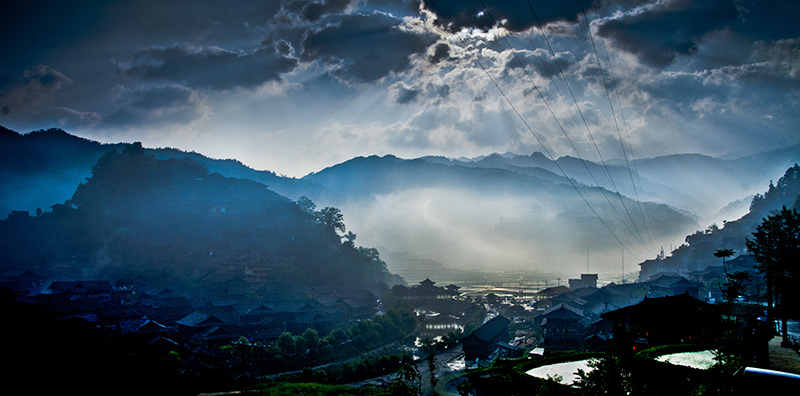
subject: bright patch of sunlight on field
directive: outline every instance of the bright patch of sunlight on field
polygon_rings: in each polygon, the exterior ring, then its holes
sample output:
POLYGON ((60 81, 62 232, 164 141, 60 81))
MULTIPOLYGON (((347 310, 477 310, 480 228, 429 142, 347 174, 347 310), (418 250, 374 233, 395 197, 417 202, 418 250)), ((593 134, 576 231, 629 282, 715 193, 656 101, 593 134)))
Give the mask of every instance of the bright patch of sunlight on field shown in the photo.
POLYGON ((576 381, 578 368, 588 372, 592 371, 588 364, 589 359, 576 361, 567 362, 538 367, 527 371, 526 374, 543 379, 560 377, 560 384, 571 385, 576 381))
POLYGON ((678 353, 663 355, 656 358, 656 360, 676 365, 685 366, 704 370, 709 368, 717 362, 714 359, 716 353, 712 350, 707 350, 705 351, 678 353))

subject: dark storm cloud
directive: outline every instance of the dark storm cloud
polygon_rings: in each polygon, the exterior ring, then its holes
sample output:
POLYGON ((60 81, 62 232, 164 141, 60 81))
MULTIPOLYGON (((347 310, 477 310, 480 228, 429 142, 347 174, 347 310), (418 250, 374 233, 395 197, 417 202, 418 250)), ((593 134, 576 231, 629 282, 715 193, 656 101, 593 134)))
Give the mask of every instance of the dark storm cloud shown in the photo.
POLYGON ((450 49, 449 44, 441 43, 436 46, 433 56, 432 54, 429 60, 431 63, 436 64, 442 61, 442 60, 446 60, 451 58, 450 53, 450 49))
POLYGON ((15 57, 28 52, 44 53, 58 47, 68 45, 95 32, 107 6, 116 1, 91 1, 69 2, 57 0, 44 0, 42 1, 12 1, 4 2, 0 14, 0 45, 0 53, 10 56, 3 61, 13 61, 15 57))
MULTIPOLYGON (((579 1, 560 1, 536 2, 509 2, 505 0, 486 0, 482 2, 478 0, 437 0, 425 2, 425 7, 441 18, 436 22, 443 26, 449 23, 452 30, 457 31, 463 28, 476 28, 484 30, 490 29, 497 23, 504 21, 504 27, 513 32, 517 32, 529 29, 540 24, 544 25, 556 21, 577 21, 582 11, 579 1)), ((589 8, 591 0, 585 0, 584 5, 589 8)))
POLYGON ((274 16, 281 8, 281 1, 271 1, 230 0, 226 1, 208 0, 127 0, 110 8, 106 20, 107 29, 112 32, 119 32, 123 34, 119 39, 126 44, 133 41, 137 45, 148 44, 152 46, 170 46, 178 42, 191 42, 197 45, 204 45, 236 42, 245 44, 253 38, 254 30, 274 16))
POLYGON ((693 54, 697 51, 699 42, 706 34, 736 23, 738 13, 735 6, 731 0, 685 1, 666 2, 666 6, 636 15, 610 21, 601 26, 599 32, 601 36, 613 38, 618 45, 628 51, 636 54, 647 63, 660 67, 668 66, 677 56, 693 54))
POLYGON ((442 100, 447 98, 450 94, 450 87, 447 83, 439 85, 431 83, 424 84, 424 88, 412 87, 408 87, 402 83, 398 83, 389 87, 389 95, 393 103, 404 105, 414 103, 424 103, 434 105, 439 104, 442 100))
POLYGON ((278 1, 264 1, 234 0, 222 2, 211 0, 96 0, 82 1, 38 0, 4 2, 0 17, 0 54, 14 54, 4 57, 4 63, 0 69, 0 80, 7 79, 10 72, 13 76, 28 68, 39 63, 52 64, 48 57, 55 52, 69 51, 69 55, 79 56, 75 53, 84 45, 91 46, 90 58, 81 58, 82 62, 107 61, 109 54, 121 48, 155 46, 172 46, 180 42, 191 42, 197 45, 205 45, 209 42, 220 41, 247 40, 252 32, 249 28, 265 22, 281 7, 278 1), (104 53, 105 57, 95 58, 91 56, 104 53))
POLYGON ((739 12, 738 23, 734 29, 757 40, 776 40, 781 38, 796 37, 800 36, 800 23, 796 20, 800 10, 800 2, 793 0, 775 0, 767 1, 741 0, 734 2, 739 12))
POLYGON ((519 50, 515 51, 515 56, 509 58, 506 64, 506 69, 512 69, 520 67, 520 64, 534 69, 541 76, 558 78, 559 72, 559 68, 566 72, 575 62, 574 54, 567 52, 562 52, 556 53, 554 58, 547 50, 540 48, 532 51, 528 50, 519 50))
POLYGON ((204 117, 208 112, 205 102, 205 96, 188 88, 175 85, 144 88, 123 94, 125 102, 119 110, 102 120, 101 124, 108 126, 152 125, 169 124, 186 124, 204 117))
POLYGON ((363 2, 363 7, 360 9, 367 10, 380 10, 385 11, 394 15, 417 15, 420 7, 421 0, 367 0, 363 2))
POLYGON ((5 116, 14 115, 19 112, 24 112, 30 108, 49 103, 53 100, 53 94, 64 86, 73 83, 73 80, 67 77, 61 73, 44 65, 40 65, 24 71, 22 76, 12 83, 5 87, 0 87, 0 108, 1 114, 5 116))
POLYGON ((397 73, 407 70, 410 66, 410 55, 424 53, 437 39, 432 35, 422 35, 402 30, 398 19, 382 14, 376 13, 369 15, 362 14, 341 16, 339 23, 309 34, 304 44, 304 60, 320 59, 333 65, 332 75, 346 81, 365 82, 374 82, 393 72, 397 73))
POLYGON ((313 22, 318 20, 326 14, 339 13, 343 12, 350 4, 352 0, 322 0, 317 2, 312 2, 305 6, 302 11, 302 16, 306 19, 313 22))
POLYGON ((149 48, 138 52, 126 61, 117 63, 117 71, 126 76, 138 78, 147 81, 166 81, 179 82, 189 86, 223 90, 237 87, 254 88, 266 82, 281 79, 281 74, 292 70, 297 64, 297 60, 287 54, 287 43, 279 42, 277 46, 264 48, 248 53, 227 50, 216 47, 196 48, 185 46, 166 48, 149 48))
POLYGON ((411 89, 404 87, 398 87, 397 89, 392 91, 393 101, 398 104, 408 104, 415 101, 420 94, 420 90, 416 89, 411 89))
POLYGON ((645 12, 609 21, 601 25, 599 30, 600 36, 613 38, 618 46, 637 55, 646 62, 657 67, 670 65, 677 56, 695 54, 706 38, 719 31, 731 31, 731 52, 742 49, 733 47, 734 42, 740 46, 743 40, 777 40, 800 35, 800 26, 794 18, 800 11, 800 2, 792 0, 781 0, 766 2, 723 0, 693 1, 680 0, 665 3, 645 12))

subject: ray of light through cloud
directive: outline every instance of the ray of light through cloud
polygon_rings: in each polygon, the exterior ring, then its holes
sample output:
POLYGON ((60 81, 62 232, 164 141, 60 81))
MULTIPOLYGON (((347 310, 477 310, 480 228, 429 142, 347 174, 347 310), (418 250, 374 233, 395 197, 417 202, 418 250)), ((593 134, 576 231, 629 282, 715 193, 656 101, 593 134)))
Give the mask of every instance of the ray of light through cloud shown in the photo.
MULTIPOLYGON (((236 158, 248 166, 298 178, 357 156, 393 154, 406 159, 423 156, 474 157, 490 154, 547 152, 555 159, 568 155, 596 162, 630 160, 682 153, 743 155, 800 144, 800 26, 789 18, 800 10, 797 1, 758 2, 741 0, 684 1, 669 0, 558 1, 353 0, 209 1, 98 0, 69 6, 57 1, 9 4, 0 17, 2 65, 0 69, 0 125, 21 132, 54 127, 101 142, 140 141, 147 147, 174 147, 218 158, 236 158)), ((504 211, 491 212, 492 219, 482 219, 480 227, 487 231, 504 211)), ((367 227, 372 220, 359 214, 353 221, 367 227)), ((480 246, 480 235, 460 235, 480 246)), ((389 195, 379 201, 399 203, 398 197, 389 195)), ((430 223, 430 230, 454 225, 430 223)), ((415 195, 405 205, 421 205, 415 195)))

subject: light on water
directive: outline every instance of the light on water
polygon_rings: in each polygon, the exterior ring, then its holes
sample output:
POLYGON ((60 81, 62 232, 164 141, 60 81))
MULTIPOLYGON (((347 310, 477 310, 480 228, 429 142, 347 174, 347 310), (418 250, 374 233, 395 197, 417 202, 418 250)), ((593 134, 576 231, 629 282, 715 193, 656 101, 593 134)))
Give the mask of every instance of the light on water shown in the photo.
POLYGON ((672 364, 705 370, 708 369, 716 363, 715 358, 715 352, 712 350, 704 350, 706 351, 691 352, 677 353, 659 356, 656 360, 672 364))
POLYGON ((582 369, 585 372, 589 373, 592 369, 589 365, 589 359, 554 364, 538 367, 527 371, 526 374, 543 379, 560 377, 559 383, 566 385, 572 385, 578 378, 577 373, 578 369, 582 369))

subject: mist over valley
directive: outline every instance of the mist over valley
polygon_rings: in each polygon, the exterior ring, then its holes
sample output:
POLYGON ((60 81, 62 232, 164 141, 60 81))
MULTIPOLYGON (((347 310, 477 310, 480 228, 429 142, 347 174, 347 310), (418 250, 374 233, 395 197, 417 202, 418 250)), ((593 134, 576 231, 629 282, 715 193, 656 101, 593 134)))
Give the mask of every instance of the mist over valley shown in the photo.
POLYGON ((143 0, 75 2, 8 2, 0 15, 0 307, 5 316, 3 355, 9 363, 2 392, 10 394, 163 395, 475 395, 518 394, 576 395, 615 394, 729 395, 786 392, 778 379, 800 374, 800 266, 800 29, 798 0, 745 1, 609 0, 551 1, 376 0, 168 1, 143 0), (696 368, 683 367, 674 357, 693 355, 705 361, 696 368), (559 365, 585 372, 557 374, 547 369, 559 365))
MULTIPOLYGON (((306 196, 319 207, 340 208, 347 230, 357 235, 357 245, 377 248, 384 257, 397 257, 397 261, 385 260, 390 272, 424 279, 425 269, 409 263, 435 263, 431 273, 445 269, 457 280, 459 270, 484 272, 521 271, 551 279, 568 277, 587 270, 612 278, 620 277, 624 265, 627 273, 636 271, 636 264, 683 244, 686 236, 725 220, 735 220, 747 211, 750 197, 781 176, 790 165, 800 161, 800 151, 796 147, 735 159, 720 159, 697 155, 664 157, 635 161, 636 171, 617 165, 603 166, 566 157, 551 162, 539 152, 531 155, 495 154, 474 159, 435 157, 404 159, 393 156, 358 157, 299 178, 284 177, 269 171, 257 171, 236 160, 219 160, 175 149, 144 149, 147 157, 182 160, 223 176, 254 181, 292 201, 306 196), (723 209, 729 210, 723 218, 717 212, 723 209)), ((7 161, 0 171, 0 180, 12 188, 4 189, 0 206, 6 213, 24 209, 32 214, 66 202, 91 173, 95 163, 105 152, 122 150, 127 144, 103 144, 73 136, 57 129, 23 134, 3 129, 1 151, 7 161)))

